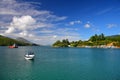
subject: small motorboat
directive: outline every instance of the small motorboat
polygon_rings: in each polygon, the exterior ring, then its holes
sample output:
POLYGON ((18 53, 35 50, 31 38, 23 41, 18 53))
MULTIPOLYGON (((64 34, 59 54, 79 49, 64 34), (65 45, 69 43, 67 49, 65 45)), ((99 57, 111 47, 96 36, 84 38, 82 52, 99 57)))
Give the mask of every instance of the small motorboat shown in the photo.
POLYGON ((25 54, 24 58, 25 56, 25 59, 29 60, 33 60, 35 56, 33 52, 28 52, 30 53, 25 54))
POLYGON ((11 47, 10 45, 9 48, 18 48, 17 44, 14 43, 11 47))

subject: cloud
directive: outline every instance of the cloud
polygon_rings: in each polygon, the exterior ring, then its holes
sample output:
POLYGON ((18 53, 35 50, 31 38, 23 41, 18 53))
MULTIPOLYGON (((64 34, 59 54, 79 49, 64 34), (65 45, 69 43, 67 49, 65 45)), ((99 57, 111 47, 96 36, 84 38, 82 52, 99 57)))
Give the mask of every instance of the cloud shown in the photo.
MULTIPOLYGON (((67 26, 72 26, 76 24, 83 24, 82 21, 78 20, 74 21, 72 21, 67 24, 67 26)), ((89 21, 85 24, 84 25, 85 28, 90 28, 92 25, 89 21)))
POLYGON ((25 31, 23 31, 19 33, 21 37, 22 36, 23 38, 23 36, 28 37, 33 37, 34 35, 29 32, 25 31))
POLYGON ((69 41, 73 41, 80 40, 80 35, 77 35, 77 34, 73 36, 74 35, 61 35, 63 36, 58 35, 54 35, 50 34, 51 35, 41 36, 36 36, 32 38, 34 38, 33 41, 34 42, 46 45, 49 45, 53 43, 58 40, 68 39, 69 41))
POLYGON ((87 23, 87 25, 86 23, 84 27, 86 28, 90 28, 91 26, 91 25, 87 23))
POLYGON ((107 24, 107 28, 110 28, 117 27, 117 24, 107 24))
POLYGON ((72 25, 79 24, 83 23, 79 20, 75 20, 77 21, 73 21, 69 22, 68 26, 69 24, 71 26, 72 25))
POLYGON ((31 2, 27 2, 23 1, 25 2, 19 1, 19 2, 16 0, 1 0, 0 3, 0 12, 1 22, 4 17, 5 19, 3 20, 8 20, 8 18, 10 18, 8 22, 10 21, 13 16, 20 16, 29 15, 35 18, 37 19, 35 20, 41 21, 45 21, 47 22, 58 21, 64 20, 68 17, 64 16, 61 16, 53 15, 53 12, 46 10, 41 10, 37 8, 41 6, 41 3, 31 2))
POLYGON ((97 15, 101 15, 109 12, 114 8, 109 8, 102 10, 98 12, 97 11, 97 15))
POLYGON ((15 29, 14 27, 9 27, 8 30, 5 31, 5 33, 12 33, 16 30, 15 29))
POLYGON ((0 15, 20 15, 20 14, 13 10, 5 9, 0 9, 1 10, 0 15))
POLYGON ((57 38, 58 36, 57 35, 53 35, 53 38, 57 38))
POLYGON ((83 26, 86 28, 90 28, 91 27, 91 23, 89 21, 83 26))
MULTIPOLYGON (((65 20, 68 17, 64 16, 58 16, 53 14, 53 12, 46 10, 41 10, 35 7, 41 7, 41 4, 37 4, 40 6, 36 6, 34 2, 25 2, 19 1, 19 2, 15 0, 2 0, 0 3, 0 25, 2 30, 0 30, 0 34, 2 34, 6 36, 14 37, 22 37, 33 42, 35 42, 41 44, 50 44, 56 41, 56 40, 69 39, 71 41, 75 40, 79 40, 80 39, 80 35, 77 30, 79 29, 69 28, 62 28, 60 27, 61 23, 61 21, 65 20)), ((75 20, 77 21, 73 21, 69 22, 69 25, 81 24, 82 22, 79 20, 75 20)))
POLYGON ((19 11, 14 9, 16 9, 19 8, 17 7, 21 5, 17 5, 18 3, 14 0, 1 0, 0 3, 0 15, 18 15, 20 13, 16 11, 19 11))
POLYGON ((39 32, 41 33, 48 34, 50 34, 54 32, 53 30, 43 29, 39 32))
POLYGON ((70 39, 68 40, 71 41, 80 40, 81 36, 78 31, 77 29, 71 28, 62 28, 58 27, 60 28, 55 28, 45 29, 41 30, 38 34, 42 34, 38 36, 36 35, 37 36, 33 38, 37 40, 34 40, 34 42, 39 42, 41 44, 48 44, 53 43, 58 40, 66 39, 70 39))
POLYGON ((36 22, 36 20, 30 16, 28 15, 24 16, 18 17, 13 17, 13 20, 10 26, 17 28, 20 30, 32 29, 34 27, 32 27, 36 22))
POLYGON ((28 14, 27 16, 15 17, 14 16, 12 22, 11 22, 9 27, 7 28, 9 29, 4 32, 6 33, 12 33, 16 31, 14 30, 22 31, 31 30, 35 28, 33 26, 36 22, 36 20, 30 16, 28 14))

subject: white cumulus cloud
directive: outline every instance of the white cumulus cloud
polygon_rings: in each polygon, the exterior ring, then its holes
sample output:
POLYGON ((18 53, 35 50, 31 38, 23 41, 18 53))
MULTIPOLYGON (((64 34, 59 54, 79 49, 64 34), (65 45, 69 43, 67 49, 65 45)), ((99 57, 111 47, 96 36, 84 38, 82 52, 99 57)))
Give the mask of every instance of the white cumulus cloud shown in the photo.
POLYGON ((16 28, 20 30, 32 29, 33 26, 36 22, 36 20, 30 16, 28 14, 27 16, 15 17, 13 17, 13 20, 11 24, 9 25, 16 28))
POLYGON ((9 27, 8 30, 5 31, 5 33, 12 33, 16 30, 15 29, 14 27, 9 27))
POLYGON ((24 31, 29 30, 34 28, 34 26, 33 26, 36 22, 36 20, 30 16, 28 14, 27 16, 15 17, 14 16, 12 22, 11 22, 9 27, 8 28, 5 32, 8 33, 12 33, 16 31, 16 30, 20 31, 24 31))

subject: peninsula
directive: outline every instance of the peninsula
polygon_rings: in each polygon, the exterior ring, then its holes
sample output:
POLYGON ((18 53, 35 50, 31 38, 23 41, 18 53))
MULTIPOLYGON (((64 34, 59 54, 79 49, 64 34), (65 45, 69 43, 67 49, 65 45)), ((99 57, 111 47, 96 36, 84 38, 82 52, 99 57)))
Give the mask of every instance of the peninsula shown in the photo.
POLYGON ((90 48, 88 47, 97 48, 120 48, 120 35, 106 36, 105 37, 103 33, 99 35, 96 34, 92 36, 86 41, 81 41, 83 40, 69 42, 69 40, 67 39, 63 39, 62 41, 58 40, 54 43, 53 44, 52 46, 55 47, 85 47, 90 48))

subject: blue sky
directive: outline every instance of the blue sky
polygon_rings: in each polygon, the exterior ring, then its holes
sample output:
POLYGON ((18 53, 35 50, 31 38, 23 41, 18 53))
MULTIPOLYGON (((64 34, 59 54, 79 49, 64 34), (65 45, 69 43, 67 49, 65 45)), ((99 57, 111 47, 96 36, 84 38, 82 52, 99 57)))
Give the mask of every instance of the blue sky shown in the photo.
POLYGON ((120 18, 120 0, 1 0, 0 5, 0 34, 6 36, 14 38, 18 37, 22 37, 33 42, 45 45, 51 44, 57 40, 68 39, 71 41, 81 40, 85 40, 89 39, 89 37, 95 34, 99 34, 103 33, 107 36, 109 35, 113 35, 120 34, 120 22, 119 24, 120 18))

